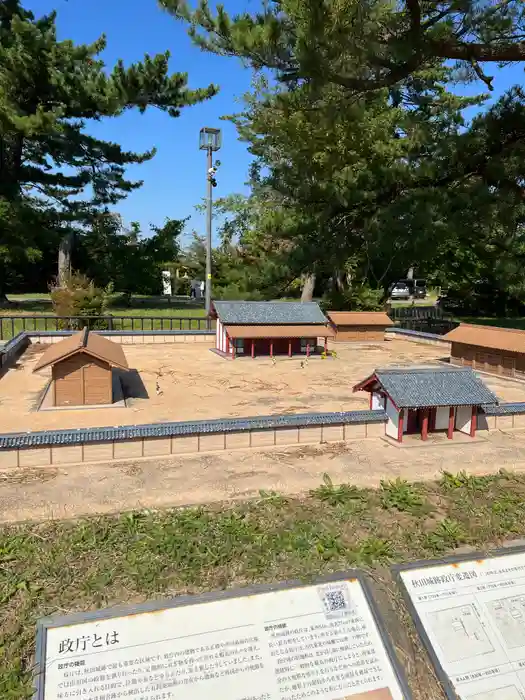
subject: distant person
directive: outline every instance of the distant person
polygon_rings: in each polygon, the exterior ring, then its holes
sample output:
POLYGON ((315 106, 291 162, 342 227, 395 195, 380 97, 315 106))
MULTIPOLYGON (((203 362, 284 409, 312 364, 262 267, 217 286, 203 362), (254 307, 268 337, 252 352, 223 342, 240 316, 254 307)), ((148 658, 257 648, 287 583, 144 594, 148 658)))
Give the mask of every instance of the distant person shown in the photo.
POLYGON ((205 282, 203 281, 201 281, 200 286, 201 297, 203 297, 205 292, 205 282))

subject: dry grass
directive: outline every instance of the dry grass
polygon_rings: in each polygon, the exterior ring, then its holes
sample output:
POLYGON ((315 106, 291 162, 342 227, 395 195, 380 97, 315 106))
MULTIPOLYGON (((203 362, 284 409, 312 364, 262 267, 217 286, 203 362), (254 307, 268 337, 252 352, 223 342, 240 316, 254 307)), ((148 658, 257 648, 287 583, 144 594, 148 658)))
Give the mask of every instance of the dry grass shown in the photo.
POLYGON ((31 697, 31 670, 36 621, 40 616, 94 608, 155 597, 289 579, 306 579, 353 567, 367 568, 390 632, 409 677, 415 700, 443 698, 390 574, 390 563, 444 555, 463 547, 486 550, 511 537, 525 535, 525 478, 503 471, 494 476, 472 477, 445 473, 439 483, 383 482, 380 489, 359 489, 350 485, 334 485, 328 478, 306 498, 288 498, 275 493, 262 493, 257 500, 219 506, 124 514, 71 521, 7 526, 0 529, 0 697, 20 700, 31 697))

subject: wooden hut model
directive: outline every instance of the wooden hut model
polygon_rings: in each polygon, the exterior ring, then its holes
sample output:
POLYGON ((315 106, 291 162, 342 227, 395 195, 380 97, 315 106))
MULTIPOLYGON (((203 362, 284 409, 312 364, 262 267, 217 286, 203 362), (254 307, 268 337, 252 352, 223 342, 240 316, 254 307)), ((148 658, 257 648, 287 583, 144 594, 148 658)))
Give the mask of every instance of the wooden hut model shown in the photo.
POLYGON ((238 356, 285 355, 291 356, 295 354, 309 355, 317 351, 318 339, 322 338, 325 351, 327 347, 327 337, 333 337, 335 333, 316 302, 255 302, 233 301, 213 301, 212 316, 217 319, 216 332, 216 351, 224 356, 234 358, 238 356))
POLYGON ((385 332, 386 328, 392 326, 393 322, 385 312, 362 312, 340 311, 329 311, 327 315, 336 334, 334 341, 339 342, 343 341, 347 342, 380 341, 385 340, 385 332))
POLYGON ((451 363, 457 364, 492 373, 508 376, 525 377, 525 331, 489 326, 461 324, 459 326, 445 335, 444 339, 451 342, 451 363))
POLYGON ((37 371, 52 366, 52 384, 50 388, 53 406, 73 406, 109 404, 113 402, 113 380, 112 371, 113 367, 127 369, 128 365, 121 345, 113 342, 86 329, 80 331, 49 347, 43 354, 33 371, 37 371))
POLYGON ((474 437, 476 432, 478 415, 483 406, 492 406, 498 404, 498 399, 470 368, 433 367, 431 368, 411 368, 379 369, 354 387, 354 392, 363 390, 370 392, 370 409, 375 410, 385 410, 388 418, 385 429, 386 435, 402 443, 404 434, 420 434, 422 440, 426 440, 429 432, 446 432, 448 438, 452 440, 455 429, 474 437))

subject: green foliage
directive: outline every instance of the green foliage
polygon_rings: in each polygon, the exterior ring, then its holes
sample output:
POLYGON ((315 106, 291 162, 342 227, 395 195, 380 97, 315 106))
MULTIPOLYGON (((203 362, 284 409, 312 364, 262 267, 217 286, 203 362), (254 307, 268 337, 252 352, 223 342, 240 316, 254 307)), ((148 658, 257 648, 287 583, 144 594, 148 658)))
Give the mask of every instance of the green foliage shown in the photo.
POLYGON ((61 327, 78 330, 86 326, 92 329, 100 329, 107 328, 107 321, 92 317, 103 316, 107 314, 107 297, 111 290, 103 290, 96 287, 93 281, 88 279, 84 274, 74 273, 67 280, 65 285, 52 287, 51 292, 51 298, 54 312, 57 316, 74 317, 81 317, 73 320, 64 319, 61 323, 61 327))
POLYGON ((494 477, 490 475, 484 476, 469 475, 463 470, 456 474, 446 471, 444 471, 440 482, 443 487, 451 490, 464 488, 473 491, 486 491, 494 481, 494 477))
POLYGON ((355 500, 361 500, 363 497, 363 492, 353 485, 347 484, 342 484, 338 486, 334 485, 329 475, 325 473, 323 476, 323 484, 310 492, 311 496, 331 506, 335 506, 355 500))
POLYGON ((114 204, 142 184, 125 178, 127 165, 143 163, 154 156, 155 150, 138 153, 125 151, 118 144, 100 140, 88 134, 86 128, 90 120, 119 116, 127 109, 136 108, 143 112, 152 105, 176 118, 182 107, 211 97, 216 91, 215 86, 193 91, 186 89, 186 74, 168 72, 169 53, 149 57, 127 68, 120 61, 109 71, 98 56, 105 48, 105 39, 101 38, 90 45, 75 45, 69 40, 57 41, 55 12, 37 19, 16 0, 0 3, 0 224, 0 294, 4 291, 11 264, 24 258, 31 262, 42 255, 49 230, 54 237, 83 233, 85 228, 106 205, 114 204))
POLYGON ((424 500, 414 487, 405 480, 398 478, 394 481, 381 481, 380 497, 382 507, 386 509, 395 509, 401 512, 408 512, 414 514, 421 513, 424 505, 424 500))
POLYGON ((435 528, 435 530, 426 536, 426 547, 430 549, 436 553, 440 553, 457 546, 465 542, 467 538, 465 530, 461 523, 454 519, 446 518, 435 528))

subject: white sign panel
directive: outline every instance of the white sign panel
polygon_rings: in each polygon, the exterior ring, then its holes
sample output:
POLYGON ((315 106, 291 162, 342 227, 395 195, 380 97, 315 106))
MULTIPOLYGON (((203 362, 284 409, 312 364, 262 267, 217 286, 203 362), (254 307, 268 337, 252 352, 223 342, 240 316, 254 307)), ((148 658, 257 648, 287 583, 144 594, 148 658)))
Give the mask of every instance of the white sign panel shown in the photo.
POLYGON ((39 700, 139 700, 159 700, 177 698, 189 700, 299 700, 310 698, 330 700, 402 700, 410 697, 388 643, 384 638, 368 594, 360 578, 338 578, 314 585, 291 586, 210 597, 176 599, 168 604, 116 613, 102 611, 77 621, 79 616, 41 621, 37 646, 38 671, 35 697, 39 700))
POLYGON ((525 700, 525 551, 482 559, 468 559, 435 565, 400 570, 400 575, 422 636, 432 657, 449 697, 464 700, 525 700))

